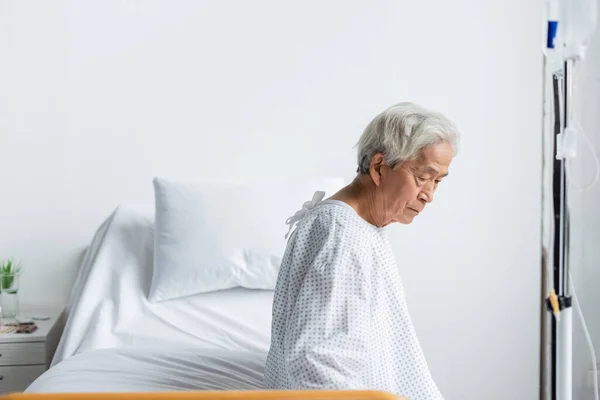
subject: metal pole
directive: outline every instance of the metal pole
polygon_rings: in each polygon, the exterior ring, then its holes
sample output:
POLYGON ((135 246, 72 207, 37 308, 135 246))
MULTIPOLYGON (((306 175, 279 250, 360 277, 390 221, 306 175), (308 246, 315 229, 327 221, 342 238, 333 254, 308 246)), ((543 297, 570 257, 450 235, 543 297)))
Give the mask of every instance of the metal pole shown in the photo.
MULTIPOLYGON (((553 348, 555 367, 553 374, 555 378, 555 400, 572 400, 572 313, 569 280, 569 219, 567 201, 566 159, 556 158, 554 162, 553 181, 554 217, 554 285, 558 299, 560 310, 560 319, 553 322, 553 348)), ((562 99, 562 104, 555 105, 555 112, 560 113, 554 117, 561 123, 555 125, 555 155, 558 147, 559 134, 564 132, 568 126, 572 111, 572 74, 573 60, 565 62, 562 73, 555 74, 554 81, 555 92, 558 88, 563 89, 555 93, 555 98, 562 99)))
MULTIPOLYGON (((561 200, 560 192, 562 161, 556 158, 558 151, 558 137, 562 130, 563 112, 563 73, 560 71, 554 73, 552 77, 553 97, 553 113, 554 117, 552 162, 553 168, 551 189, 553 202, 553 234, 551 260, 553 269, 552 278, 552 287, 556 292, 561 285, 561 259, 560 240, 561 234, 560 230, 561 224, 560 204, 561 200)), ((558 334, 556 318, 551 317, 551 336, 550 391, 550 400, 557 400, 557 342, 558 334)))

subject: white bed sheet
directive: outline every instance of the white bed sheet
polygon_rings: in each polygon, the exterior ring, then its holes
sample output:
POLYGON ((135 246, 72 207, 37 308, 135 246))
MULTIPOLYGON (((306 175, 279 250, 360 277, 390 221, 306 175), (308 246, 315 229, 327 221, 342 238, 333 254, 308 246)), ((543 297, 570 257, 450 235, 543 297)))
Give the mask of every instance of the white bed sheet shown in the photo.
POLYGON ((26 392, 34 393, 103 392, 150 392, 200 390, 260 390, 264 367, 265 356, 254 353, 238 352, 227 350, 205 350, 200 352, 196 349, 170 351, 139 349, 104 349, 79 354, 68 359, 47 371, 29 386, 26 392))
POLYGON ((219 349, 249 351, 264 353, 268 351, 270 336, 271 312, 273 292, 238 288, 229 290, 198 295, 156 304, 148 303, 147 298, 153 267, 154 226, 153 216, 122 205, 100 226, 84 258, 67 306, 68 317, 65 329, 51 365, 54 366, 74 355, 99 349, 116 348, 160 348, 166 352, 172 348, 219 349))

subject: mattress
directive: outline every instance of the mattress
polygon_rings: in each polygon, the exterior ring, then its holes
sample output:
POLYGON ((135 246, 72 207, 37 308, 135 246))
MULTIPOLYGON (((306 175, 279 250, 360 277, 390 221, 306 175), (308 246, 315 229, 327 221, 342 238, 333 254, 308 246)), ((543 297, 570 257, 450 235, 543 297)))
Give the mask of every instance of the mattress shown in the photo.
POLYGON ((155 349, 129 348, 97 350, 81 353, 67 359, 45 372, 30 385, 25 393, 110 392, 146 392, 208 390, 260 390, 266 354, 253 352, 225 350, 174 349, 167 351, 155 349))

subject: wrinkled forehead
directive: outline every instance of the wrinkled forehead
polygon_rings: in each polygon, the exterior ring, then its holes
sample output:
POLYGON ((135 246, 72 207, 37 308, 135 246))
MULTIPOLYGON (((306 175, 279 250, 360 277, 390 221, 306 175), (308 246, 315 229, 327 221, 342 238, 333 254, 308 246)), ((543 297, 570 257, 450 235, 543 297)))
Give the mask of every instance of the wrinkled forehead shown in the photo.
POLYGON ((449 145, 442 144, 430 147, 423 150, 418 158, 411 162, 412 168, 417 170, 422 173, 434 176, 441 177, 447 176, 450 164, 453 156, 451 147, 449 145))
POLYGON ((448 176, 448 166, 439 165, 434 163, 429 164, 425 164, 414 167, 421 173, 430 176, 440 178, 448 176))

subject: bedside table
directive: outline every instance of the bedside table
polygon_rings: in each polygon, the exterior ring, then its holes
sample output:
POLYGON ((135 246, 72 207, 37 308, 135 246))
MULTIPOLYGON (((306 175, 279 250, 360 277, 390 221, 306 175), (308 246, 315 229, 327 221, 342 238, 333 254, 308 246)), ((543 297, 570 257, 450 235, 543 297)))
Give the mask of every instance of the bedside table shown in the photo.
POLYGON ((63 307, 34 307, 22 306, 18 313, 23 317, 43 316, 51 318, 47 320, 33 320, 37 326, 36 332, 27 334, 23 333, 0 333, 0 394, 11 392, 22 392, 36 379, 48 369, 64 328, 66 317, 63 307))

